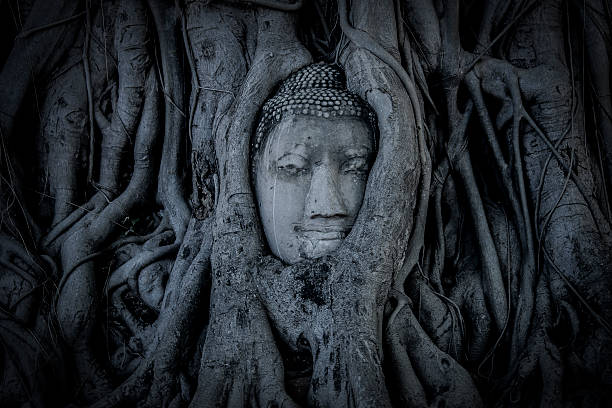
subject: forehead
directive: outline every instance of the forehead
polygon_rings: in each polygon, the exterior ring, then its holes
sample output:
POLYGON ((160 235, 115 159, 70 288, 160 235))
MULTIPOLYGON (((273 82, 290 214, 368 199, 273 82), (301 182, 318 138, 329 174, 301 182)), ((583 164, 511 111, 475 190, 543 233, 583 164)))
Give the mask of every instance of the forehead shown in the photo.
POLYGON ((341 150, 352 147, 373 150, 372 139, 373 135, 369 127, 363 119, 355 117, 340 117, 328 118, 300 115, 287 115, 271 130, 266 143, 268 150, 274 143, 274 149, 288 149, 300 145, 312 148, 320 148, 332 150, 341 150))

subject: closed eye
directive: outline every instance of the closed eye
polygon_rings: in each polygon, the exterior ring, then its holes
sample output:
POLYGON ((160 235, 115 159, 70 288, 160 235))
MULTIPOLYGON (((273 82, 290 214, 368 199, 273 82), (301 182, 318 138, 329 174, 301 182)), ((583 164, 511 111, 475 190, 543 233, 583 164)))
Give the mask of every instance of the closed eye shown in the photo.
POLYGON ((347 160, 342 164, 341 170, 344 172, 349 173, 353 172, 358 173, 362 173, 367 172, 369 168, 369 164, 367 158, 363 156, 358 157, 354 157, 347 160))
POLYGON ((302 156, 294 153, 287 153, 277 160, 276 169, 281 172, 288 175, 298 175, 308 170, 310 164, 308 160, 302 156))

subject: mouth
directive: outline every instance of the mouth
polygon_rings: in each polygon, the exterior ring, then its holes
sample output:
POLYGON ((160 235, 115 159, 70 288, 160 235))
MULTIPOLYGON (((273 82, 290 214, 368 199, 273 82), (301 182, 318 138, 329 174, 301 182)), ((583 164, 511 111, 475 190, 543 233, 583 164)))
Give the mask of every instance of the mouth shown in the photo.
POLYGON ((300 233, 309 240, 330 241, 341 240, 345 238, 350 231, 350 227, 344 226, 337 226, 308 225, 304 226, 296 226, 295 230, 300 233))

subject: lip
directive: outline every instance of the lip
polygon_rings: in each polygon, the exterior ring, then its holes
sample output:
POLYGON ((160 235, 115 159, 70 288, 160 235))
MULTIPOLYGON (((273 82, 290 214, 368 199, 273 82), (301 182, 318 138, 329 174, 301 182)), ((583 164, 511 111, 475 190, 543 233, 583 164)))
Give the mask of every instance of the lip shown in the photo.
POLYGON ((295 230, 305 236, 306 238, 316 240, 327 241, 340 240, 344 239, 349 232, 350 231, 350 227, 334 225, 307 225, 298 227, 296 226, 295 230))

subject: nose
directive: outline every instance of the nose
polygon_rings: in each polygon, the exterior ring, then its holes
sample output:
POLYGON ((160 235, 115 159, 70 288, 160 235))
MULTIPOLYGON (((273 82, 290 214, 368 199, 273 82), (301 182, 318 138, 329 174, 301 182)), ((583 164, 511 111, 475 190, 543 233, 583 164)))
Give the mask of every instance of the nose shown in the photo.
POLYGON ((305 212, 306 217, 311 218, 317 218, 344 217, 348 215, 347 210, 337 184, 337 178, 329 167, 325 165, 314 167, 311 181, 310 188, 306 198, 305 212))

